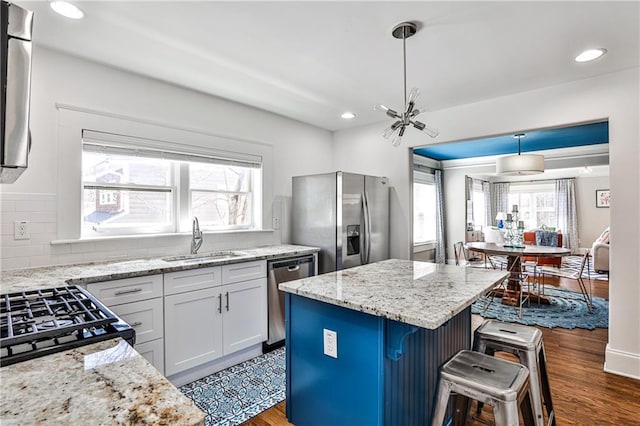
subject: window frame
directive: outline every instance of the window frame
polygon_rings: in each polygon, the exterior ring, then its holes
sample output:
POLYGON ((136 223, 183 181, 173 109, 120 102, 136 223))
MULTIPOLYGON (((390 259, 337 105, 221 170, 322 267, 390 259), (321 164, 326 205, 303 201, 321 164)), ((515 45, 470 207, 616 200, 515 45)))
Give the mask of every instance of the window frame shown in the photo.
POLYGON ((192 207, 192 191, 219 193, 239 193, 248 196, 248 213, 250 217, 248 225, 230 226, 220 225, 216 226, 200 221, 202 231, 216 231, 261 230, 263 198, 261 189, 256 189, 263 181, 263 165, 262 158, 253 155, 211 150, 216 156, 204 155, 203 150, 198 150, 194 153, 192 147, 187 149, 183 146, 170 147, 168 151, 165 143, 160 141, 136 140, 141 144, 126 144, 113 140, 112 135, 118 139, 137 139, 128 136, 101 134, 100 132, 88 131, 89 136, 82 139, 81 157, 87 152, 100 152, 100 148, 114 155, 122 155, 151 158, 170 162, 171 173, 169 185, 151 185, 103 183, 84 180, 81 172, 80 217, 80 238, 88 238, 106 236, 118 236, 122 237, 149 234, 161 234, 191 231, 192 207), (140 224, 131 224, 127 226, 103 225, 100 231, 89 230, 84 221, 85 189, 145 191, 160 193, 169 193, 169 223, 165 225, 140 226, 140 224), (253 170, 249 177, 249 190, 244 192, 191 188, 189 180, 189 163, 205 163, 223 167, 226 165, 246 167, 253 170))
MULTIPOLYGON (((512 182, 509 189, 509 205, 518 204, 520 211, 520 220, 525 220, 522 218, 523 208, 521 205, 520 196, 522 194, 527 194, 535 204, 535 195, 545 193, 555 194, 555 184, 552 182, 534 182, 528 183, 512 182), (511 199, 512 195, 518 195, 518 202, 516 203, 511 199)), ((543 225, 537 223, 537 212, 552 212, 555 216, 553 224, 543 224, 548 227, 555 227, 557 230, 558 224, 557 209, 554 202, 554 207, 549 207, 539 210, 537 205, 534 205, 534 209, 529 208, 529 213, 532 213, 534 217, 535 223, 531 223, 531 219, 528 219, 525 224, 525 229, 538 229, 543 225)))
MULTIPOLYGON (((434 238, 429 240, 417 240, 416 235, 417 223, 415 215, 416 211, 416 201, 415 192, 418 185, 432 186, 434 190, 434 203, 435 201, 435 177, 433 173, 429 173, 419 170, 413 170, 413 192, 412 196, 414 205, 412 214, 414 223, 413 228, 413 243, 414 247, 427 245, 436 243, 437 237, 434 232, 434 238)), ((436 227, 436 223, 434 220, 434 231, 436 227)))

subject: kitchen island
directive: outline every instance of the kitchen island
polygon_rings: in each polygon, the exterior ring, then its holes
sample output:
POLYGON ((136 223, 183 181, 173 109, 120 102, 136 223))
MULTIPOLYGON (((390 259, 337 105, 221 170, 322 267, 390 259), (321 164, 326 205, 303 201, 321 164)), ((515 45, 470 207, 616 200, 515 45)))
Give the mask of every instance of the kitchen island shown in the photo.
POLYGON ((286 292, 287 414, 289 421, 299 426, 327 424, 356 424, 381 425, 430 424, 440 366, 458 351, 471 348, 471 304, 479 297, 507 277, 509 272, 391 259, 380 262, 300 280, 280 284, 280 289, 286 292))

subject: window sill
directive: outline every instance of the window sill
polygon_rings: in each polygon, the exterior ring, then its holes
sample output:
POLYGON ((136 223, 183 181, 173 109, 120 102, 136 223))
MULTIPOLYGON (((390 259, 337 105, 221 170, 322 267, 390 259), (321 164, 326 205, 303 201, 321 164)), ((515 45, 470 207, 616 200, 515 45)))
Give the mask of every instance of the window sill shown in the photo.
MULTIPOLYGON (((176 236, 174 237, 187 236, 191 236, 192 232, 181 232, 179 233, 169 233, 147 234, 120 235, 114 236, 88 237, 76 239, 68 239, 54 240, 50 242, 50 245, 58 245, 89 242, 112 241, 146 238, 167 237, 176 236)), ((242 230, 210 231, 204 230, 201 232, 205 235, 228 234, 241 234, 264 233, 270 233, 274 232, 274 229, 263 229, 259 230, 242 230)))

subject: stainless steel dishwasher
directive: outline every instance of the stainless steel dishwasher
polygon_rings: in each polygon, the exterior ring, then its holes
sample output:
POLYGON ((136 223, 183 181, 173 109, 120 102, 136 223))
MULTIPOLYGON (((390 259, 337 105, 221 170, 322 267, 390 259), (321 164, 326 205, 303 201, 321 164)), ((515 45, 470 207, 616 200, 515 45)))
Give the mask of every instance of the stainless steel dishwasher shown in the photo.
POLYGON ((264 352, 274 349, 283 345, 285 336, 285 328, 284 323, 285 313, 284 292, 278 290, 278 284, 303 278, 309 277, 315 275, 315 255, 307 255, 303 256, 269 261, 267 265, 268 275, 268 339, 263 346, 264 352))

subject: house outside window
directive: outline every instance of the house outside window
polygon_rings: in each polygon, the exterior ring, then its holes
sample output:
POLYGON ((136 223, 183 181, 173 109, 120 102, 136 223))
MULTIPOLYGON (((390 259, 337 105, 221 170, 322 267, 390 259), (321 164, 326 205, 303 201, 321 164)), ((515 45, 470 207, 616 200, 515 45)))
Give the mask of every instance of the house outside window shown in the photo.
POLYGON ((230 158, 207 157, 188 153, 98 143, 92 140, 83 144, 82 163, 82 236, 121 235, 182 232, 189 231, 192 216, 198 216, 202 229, 219 230, 252 229, 259 226, 256 219, 260 217, 261 195, 261 164, 230 158))
POLYGON ((511 183, 509 190, 509 195, 508 199, 510 208, 516 203, 519 207, 519 220, 523 221, 526 229, 532 230, 542 228, 543 224, 546 227, 557 227, 557 218, 555 202, 555 186, 553 182, 539 182, 534 184, 524 183, 511 183))
POLYGON ((429 243, 436 241, 436 216, 437 212, 436 203, 436 191, 434 177, 432 174, 414 171, 413 197, 414 227, 413 231, 414 235, 414 245, 429 243))

